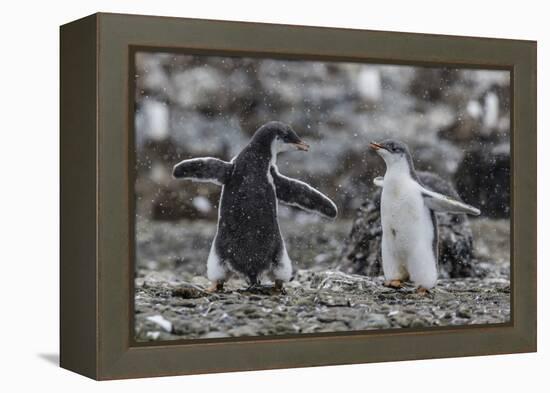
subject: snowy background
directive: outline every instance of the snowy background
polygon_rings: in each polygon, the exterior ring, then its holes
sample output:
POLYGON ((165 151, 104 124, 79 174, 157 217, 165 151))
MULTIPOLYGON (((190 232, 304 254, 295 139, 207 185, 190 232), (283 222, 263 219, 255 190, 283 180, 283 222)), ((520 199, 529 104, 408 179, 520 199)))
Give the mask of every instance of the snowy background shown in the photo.
MULTIPOLYGON (((290 152, 278 157, 281 173, 307 181, 335 200, 343 218, 351 217, 371 188, 372 175, 383 173, 383 161, 366 148, 369 141, 392 137, 406 142, 412 151, 417 169, 433 171, 454 182, 461 196, 468 202, 480 207, 485 216, 509 217, 509 75, 508 71, 474 70, 362 64, 180 55, 164 53, 138 53, 136 57, 135 126, 137 161, 137 217, 149 220, 215 219, 219 187, 171 180, 172 164, 191 157, 213 156, 229 160, 242 149, 257 128, 271 119, 289 123, 312 146, 309 153, 290 152)), ((287 210, 282 215, 295 215, 287 210)))
MULTIPOLYGON (((339 217, 333 222, 280 204, 280 223, 290 256, 303 282, 294 284, 307 288, 327 271, 351 272, 343 251, 359 207, 373 191, 372 178, 384 174, 383 160, 368 149, 368 142, 388 138, 399 139, 409 145, 417 169, 432 171, 454 184, 463 199, 482 210, 482 216, 470 220, 475 260, 484 264, 485 273, 475 278, 482 281, 446 281, 442 290, 455 291, 469 285, 484 293, 495 291, 500 301, 487 297, 487 305, 476 297, 461 300, 469 310, 442 321, 438 307, 454 309, 456 305, 427 304, 424 326, 506 321, 509 317, 509 276, 510 74, 506 71, 439 68, 351 63, 201 56, 141 52, 136 54, 135 99, 136 181, 136 336, 143 340, 259 334, 273 334, 276 323, 268 320, 262 328, 242 316, 227 325, 243 328, 223 330, 220 320, 204 328, 204 319, 214 305, 222 317, 233 306, 208 302, 184 306, 168 289, 190 284, 204 287, 207 256, 215 233, 220 188, 216 185, 171 179, 173 164, 185 159, 209 155, 228 161, 241 150, 258 127, 270 120, 286 121, 311 147, 309 152, 286 152, 278 156, 278 167, 283 174, 306 181, 332 198, 339 207, 339 217), (159 336, 152 316, 164 315, 179 326, 159 336)), ((355 328, 344 315, 342 325, 303 325, 299 332, 348 330, 355 328)), ((392 317, 389 326, 405 326, 401 322, 392 317)), ((284 322, 284 332, 297 324, 284 322)), ((318 318, 316 310, 308 318, 318 318)), ((246 285, 236 281, 235 288, 246 285)))

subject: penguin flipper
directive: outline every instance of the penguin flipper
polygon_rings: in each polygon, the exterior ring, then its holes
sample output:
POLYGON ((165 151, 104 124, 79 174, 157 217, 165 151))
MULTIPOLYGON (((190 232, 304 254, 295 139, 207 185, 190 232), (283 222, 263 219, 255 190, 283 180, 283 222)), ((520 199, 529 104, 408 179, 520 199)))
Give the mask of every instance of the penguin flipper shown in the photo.
POLYGON ((317 190, 305 183, 296 179, 292 179, 280 174, 275 167, 271 167, 271 171, 276 191, 277 199, 286 204, 298 207, 304 210, 317 213, 321 215, 332 219, 337 216, 337 207, 329 198, 317 190))
POLYGON ((480 210, 472 206, 458 200, 433 191, 427 190, 426 188, 422 188, 421 192, 425 203, 428 208, 434 211, 438 212, 461 213, 469 214, 474 215, 480 215, 480 210))
POLYGON ((230 177, 233 166, 232 164, 212 157, 205 157, 203 158, 199 158, 184 160, 175 165, 172 173, 174 178, 183 179, 187 179, 199 182, 211 182, 222 186, 227 180, 230 177))

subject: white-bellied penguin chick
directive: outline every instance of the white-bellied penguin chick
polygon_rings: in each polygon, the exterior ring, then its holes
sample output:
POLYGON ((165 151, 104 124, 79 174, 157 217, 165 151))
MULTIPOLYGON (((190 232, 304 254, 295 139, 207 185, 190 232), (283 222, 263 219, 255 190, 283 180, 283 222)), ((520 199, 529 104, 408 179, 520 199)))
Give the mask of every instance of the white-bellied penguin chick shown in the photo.
POLYGON ((374 179, 374 184, 382 188, 381 203, 382 245, 382 266, 387 286, 401 287, 403 281, 410 280, 418 286, 418 293, 425 293, 436 285, 438 274, 437 268, 438 258, 438 238, 436 212, 462 213, 480 215, 480 210, 459 200, 439 193, 429 189, 421 183, 416 173, 408 147, 402 142, 390 140, 377 143, 373 142, 369 145, 384 159, 386 166, 385 176, 374 179))

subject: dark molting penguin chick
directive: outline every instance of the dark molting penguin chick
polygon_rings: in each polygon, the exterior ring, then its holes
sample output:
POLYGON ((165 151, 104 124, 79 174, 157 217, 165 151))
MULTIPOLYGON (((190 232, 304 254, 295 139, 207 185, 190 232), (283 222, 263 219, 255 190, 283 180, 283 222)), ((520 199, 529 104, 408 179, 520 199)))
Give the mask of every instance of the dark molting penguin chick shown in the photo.
POLYGON ((385 160, 386 172, 383 178, 379 177, 374 180, 375 185, 383 187, 381 198, 382 248, 382 266, 387 286, 400 287, 403 281, 409 279, 418 285, 418 292, 423 294, 435 286, 437 281, 438 238, 435 212, 464 213, 476 215, 480 214, 479 210, 458 200, 428 189, 421 183, 415 171, 411 155, 406 145, 397 141, 388 140, 378 143, 373 142, 369 145, 385 160))
POLYGON ((222 186, 217 232, 213 241, 207 264, 207 275, 213 285, 212 290, 222 290, 224 282, 232 270, 245 276, 252 287, 259 284, 262 277, 266 272, 275 282, 275 288, 282 289, 283 282, 291 280, 293 269, 280 230, 277 215, 277 200, 334 219, 338 213, 334 203, 323 194, 301 181, 289 178, 279 173, 276 164, 277 153, 290 148, 307 151, 309 146, 301 140, 289 126, 279 122, 269 122, 258 129, 247 146, 229 163, 215 158, 198 158, 183 161, 174 166, 173 177, 178 178, 212 182, 222 186))

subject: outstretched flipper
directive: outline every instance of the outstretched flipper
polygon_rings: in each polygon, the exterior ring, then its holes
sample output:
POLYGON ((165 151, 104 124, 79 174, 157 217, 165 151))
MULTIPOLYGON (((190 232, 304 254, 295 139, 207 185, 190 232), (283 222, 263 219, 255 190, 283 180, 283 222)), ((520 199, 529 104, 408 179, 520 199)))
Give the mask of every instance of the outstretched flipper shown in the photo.
POLYGON ((185 160, 175 165, 172 173, 174 178, 188 179, 193 181, 202 182, 211 182, 219 185, 223 185, 231 175, 233 164, 217 159, 218 158, 205 157, 185 160))
POLYGON ((337 215, 337 207, 330 199, 323 194, 307 184, 298 180, 289 178, 279 173, 275 167, 271 167, 270 171, 274 182, 277 198, 282 202, 289 205, 298 207, 304 210, 314 212, 329 218, 335 218, 337 215))
MULTIPOLYGON (((480 210, 457 199, 428 189, 425 187, 421 187, 421 194, 427 207, 436 212, 461 213, 475 215, 480 215, 480 210)), ((383 188, 384 178, 382 177, 376 177, 372 182, 378 187, 383 188)), ((445 191, 456 193, 450 189, 445 191)))
POLYGON ((480 215, 480 210, 472 206, 460 201, 436 192, 429 190, 425 188, 422 188, 421 192, 425 203, 428 208, 434 211, 439 212, 462 213, 474 215, 480 215))

